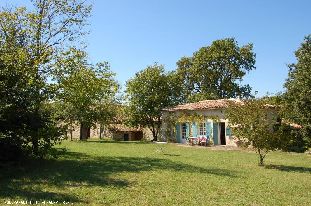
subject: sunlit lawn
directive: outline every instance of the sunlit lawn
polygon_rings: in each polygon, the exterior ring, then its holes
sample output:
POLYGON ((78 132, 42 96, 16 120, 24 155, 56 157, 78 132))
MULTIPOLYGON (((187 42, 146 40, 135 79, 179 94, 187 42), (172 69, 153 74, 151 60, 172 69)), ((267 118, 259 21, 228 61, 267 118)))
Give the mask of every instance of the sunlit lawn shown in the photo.
POLYGON ((172 144, 162 144, 119 142, 65 142, 59 147, 67 150, 61 151, 58 159, 41 161, 28 161, 23 164, 0 165, 0 205, 16 201, 30 201, 39 203, 45 201, 45 205, 65 205, 64 203, 87 205, 311 205, 311 155, 303 154, 292 154, 277 152, 272 153, 267 156, 266 167, 257 167, 257 154, 247 151, 216 151, 209 148, 185 147, 172 144))

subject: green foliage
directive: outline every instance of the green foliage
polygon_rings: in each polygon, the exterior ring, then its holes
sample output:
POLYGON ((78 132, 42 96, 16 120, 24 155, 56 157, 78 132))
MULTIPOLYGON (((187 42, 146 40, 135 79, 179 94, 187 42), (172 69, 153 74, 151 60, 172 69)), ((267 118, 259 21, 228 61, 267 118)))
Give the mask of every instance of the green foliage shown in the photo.
POLYGON ((281 137, 279 143, 279 148, 287 152, 297 152, 301 153, 306 151, 308 149, 308 145, 306 139, 303 135, 300 127, 295 127, 288 123, 285 123, 285 122, 280 125, 280 129, 279 127, 281 137))
POLYGON ((127 83, 127 89, 126 89, 129 106, 127 110, 127 113, 129 117, 128 121, 130 125, 137 126, 147 127, 151 130, 155 142, 157 139, 160 129, 162 123, 161 116, 162 109, 176 104, 177 100, 176 94, 174 88, 172 81, 173 77, 165 73, 163 65, 154 64, 141 71, 136 74, 134 78, 130 79, 127 83))
POLYGON ((260 100, 250 100, 245 102, 241 105, 233 104, 225 111, 225 115, 228 119, 230 124, 232 128, 233 133, 242 143, 246 145, 250 145, 256 149, 259 155, 259 164, 263 166, 263 162, 266 155, 270 150, 274 150, 280 147, 279 141, 280 135, 279 129, 274 126, 278 123, 277 120, 278 116, 275 107, 266 103, 266 101, 260 100))
POLYGON ((67 47, 77 40, 85 32, 82 28, 85 24, 90 11, 90 7, 82 1, 76 0, 34 0, 32 9, 28 11, 25 7, 15 8, 6 8, 0 11, 0 80, 1 95, 0 100, 0 118, 1 124, 0 136, 5 145, 12 144, 7 148, 12 148, 16 147, 23 151, 31 155, 43 157, 50 150, 51 146, 60 140, 61 129, 51 110, 52 109, 49 105, 50 99, 54 94, 55 88, 46 80, 51 78, 54 71, 54 63, 61 50, 67 47))
POLYGON ((284 96, 285 110, 284 114, 285 114, 287 119, 302 126, 302 134, 304 139, 308 142, 309 146, 311 146, 311 83, 311 35, 307 35, 300 47, 295 53, 297 59, 297 63, 289 65, 289 73, 288 78, 285 84, 286 91, 284 96))
POLYGON ((0 44, 0 89, 1 93, 0 102, 0 136, 1 140, 0 147, 6 152, 1 153, 1 158, 9 160, 17 159, 24 155, 28 154, 42 157, 48 150, 54 144, 59 141, 60 132, 51 116, 49 109, 44 101, 46 95, 43 89, 39 95, 37 92, 38 87, 41 88, 44 83, 42 78, 38 77, 36 67, 33 66, 31 56, 24 43, 25 34, 16 28, 10 28, 8 26, 6 31, 0 32, 1 39, 0 44), (42 101, 38 108, 38 101, 42 101), (34 140, 38 145, 33 144, 34 140))
POLYGON ((241 85, 241 82, 246 73, 254 69, 255 69, 255 56, 252 44, 250 44, 240 47, 238 45, 234 38, 226 38, 228 39, 216 40, 209 46, 203 47, 194 53, 192 57, 182 57, 177 63, 178 68, 176 74, 179 78, 179 82, 183 82, 180 87, 182 91, 184 101, 189 102, 193 102, 206 99, 233 98, 238 97, 251 97, 251 89, 249 85, 241 85))
MULTIPOLYGON (((36 74, 32 68, 24 65, 26 61, 22 57, 16 56, 12 59, 8 58, 8 49, 6 55, 0 55, 1 69, 0 76, 1 82, 0 87, 1 91, 0 104, 0 137, 5 145, 12 145, 7 147, 15 148, 18 150, 20 155, 30 154, 41 157, 44 156, 52 145, 58 142, 61 133, 56 123, 52 117, 51 111, 46 103, 42 103, 39 109, 36 109, 38 98, 42 98, 42 96, 38 97, 35 86, 37 85, 36 74), (38 145, 36 149, 33 143, 35 134, 38 145), (13 66, 12 63, 18 63, 13 66)), ((13 159, 18 159, 17 155, 13 159)), ((11 151, 12 154, 17 152, 11 151)), ((11 154, 5 154, 9 156, 11 154)))
POLYGON ((94 126, 95 123, 108 124, 115 114, 115 96, 118 89, 118 85, 114 78, 115 74, 110 71, 110 68, 107 62, 99 63, 95 65, 89 64, 87 62, 85 53, 77 50, 71 49, 71 51, 65 53, 61 63, 59 63, 58 72, 57 79, 59 83, 59 86, 57 98, 60 102, 58 106, 61 111, 62 119, 71 126, 75 122, 79 122, 82 126, 87 127, 94 126))
POLYGON ((289 106, 286 101, 286 95, 285 93, 281 94, 281 93, 274 96, 265 97, 261 98, 268 104, 273 105, 277 105, 278 111, 278 121, 280 124, 276 127, 273 129, 278 129, 280 133, 279 140, 279 144, 278 148, 284 151, 291 152, 305 152, 308 148, 308 138, 304 135, 304 131, 301 125, 294 123, 293 119, 289 118, 292 111, 289 110, 289 106))

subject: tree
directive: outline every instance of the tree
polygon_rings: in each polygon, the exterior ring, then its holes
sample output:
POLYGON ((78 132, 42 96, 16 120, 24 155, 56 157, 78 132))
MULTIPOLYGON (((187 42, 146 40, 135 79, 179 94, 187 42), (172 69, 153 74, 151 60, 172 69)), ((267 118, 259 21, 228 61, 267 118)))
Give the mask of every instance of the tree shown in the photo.
POLYGON ((308 143, 309 147, 311 144, 311 87, 311 35, 305 36, 305 38, 299 49, 294 53, 297 59, 297 63, 289 65, 289 71, 288 78, 285 84, 286 91, 284 95, 285 103, 285 111, 284 113, 289 120, 293 123, 296 123, 302 126, 301 132, 304 137, 304 141, 308 143))
POLYGON ((265 101, 269 104, 278 106, 278 114, 279 120, 281 123, 278 128, 280 133, 280 136, 279 149, 286 152, 305 152, 308 148, 308 139, 307 137, 303 135, 303 130, 302 126, 294 122, 290 117, 291 111, 288 104, 287 105, 286 97, 286 93, 279 93, 274 96, 264 97, 265 101))
POLYGON ((57 97, 60 102, 59 106, 63 112, 62 113, 63 121, 69 123, 72 130, 72 124, 76 122, 80 122, 80 139, 83 140, 88 138, 88 129, 96 123, 107 124, 111 120, 114 115, 115 111, 114 107, 115 103, 115 95, 118 90, 118 85, 114 78, 115 74, 110 71, 110 68, 107 62, 99 63, 95 65, 88 64, 86 60, 87 56, 85 52, 73 49, 69 50, 71 51, 64 53, 65 56, 59 64, 59 68, 57 71, 62 75, 58 75, 57 81, 59 82, 59 93, 57 97))
POLYGON ((264 165, 264 159, 269 151, 277 149, 281 146, 280 141, 280 131, 277 125, 281 123, 278 120, 278 116, 275 106, 267 104, 267 102, 263 100, 251 100, 245 101, 241 104, 233 104, 225 111, 225 115, 231 125, 233 134, 239 139, 240 142, 246 146, 250 145, 255 148, 259 156, 259 165, 264 165))
POLYGON ((28 153, 43 157, 53 144, 58 143, 61 132, 56 125, 55 119, 51 118, 51 111, 48 104, 44 102, 40 103, 40 108, 36 110, 38 98, 43 98, 45 94, 39 97, 36 90, 37 83, 36 78, 37 74, 35 69, 30 62, 31 55, 23 43, 25 38, 18 28, 13 27, 6 34, 7 39, 1 36, 0 47, 0 92, 1 90, 0 102, 0 159, 10 160, 17 159, 22 155, 28 153), (38 144, 36 148, 29 143, 33 142, 33 133, 37 131, 37 142, 38 144))
POLYGON ((127 96, 128 102, 127 113, 129 117, 128 123, 133 126, 138 126, 147 127, 151 130, 153 137, 153 141, 157 141, 159 136, 160 128, 162 123, 161 114, 162 109, 172 105, 176 104, 178 98, 174 90, 174 86, 171 82, 173 76, 164 72, 164 67, 155 63, 154 65, 148 67, 140 72, 136 73, 135 77, 131 79, 127 82, 126 89, 127 96))
POLYGON ((251 97, 251 87, 247 84, 241 86, 241 82, 246 73, 254 69, 255 69, 255 56, 252 44, 248 44, 240 48, 234 38, 225 38, 227 39, 216 40, 209 46, 203 47, 194 53, 192 57, 182 57, 177 63, 177 75, 179 76, 180 82, 183 82, 183 86, 184 102, 191 102, 206 99, 233 98, 237 97, 246 98, 251 97))
POLYGON ((62 49, 66 48, 76 42, 85 32, 82 28, 85 24, 90 12, 90 6, 79 0, 33 0, 34 8, 30 11, 23 7, 14 9, 10 8, 4 9, 0 13, 0 36, 2 65, 3 69, 0 77, 6 80, 2 82, 1 88, 1 92, 7 94, 1 97, 1 117, 3 121, 10 125, 10 127, 2 128, 1 135, 5 140, 14 139, 18 142, 18 147, 31 145, 31 153, 36 156, 42 156, 40 150, 46 148, 41 140, 48 142, 52 141, 55 135, 61 136, 54 131, 57 125, 52 118, 49 109, 48 103, 53 91, 48 80, 53 72, 53 64, 55 59, 62 49), (14 111, 22 111, 17 115, 7 115, 6 111, 14 111))

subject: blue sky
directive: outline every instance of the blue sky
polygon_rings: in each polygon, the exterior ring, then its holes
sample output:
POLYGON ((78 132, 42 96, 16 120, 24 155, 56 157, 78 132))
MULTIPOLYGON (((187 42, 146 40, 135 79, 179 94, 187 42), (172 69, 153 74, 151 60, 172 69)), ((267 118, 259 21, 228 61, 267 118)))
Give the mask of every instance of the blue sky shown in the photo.
MULTIPOLYGON (((151 0, 92 0, 94 5, 93 14, 90 20, 90 33, 87 37, 88 51, 92 62, 105 60, 111 64, 111 69, 117 74, 117 78, 121 85, 125 84, 126 80, 134 76, 136 72, 155 62, 165 65, 166 70, 172 70, 176 68, 176 63, 182 56, 189 56, 201 47, 209 45, 213 40, 229 37, 235 37, 239 44, 253 43, 256 56, 256 70, 249 73, 245 78, 244 82, 250 84, 260 97, 268 92, 272 93, 281 92, 288 72, 287 64, 295 62, 294 52, 299 46, 305 36, 311 33, 311 10, 311 0, 234 0, 151 0)), ((4 2, 13 2, 8 0, 1 0, 0 6, 4 2)), ((18 0, 19 4, 26 1, 18 0)))

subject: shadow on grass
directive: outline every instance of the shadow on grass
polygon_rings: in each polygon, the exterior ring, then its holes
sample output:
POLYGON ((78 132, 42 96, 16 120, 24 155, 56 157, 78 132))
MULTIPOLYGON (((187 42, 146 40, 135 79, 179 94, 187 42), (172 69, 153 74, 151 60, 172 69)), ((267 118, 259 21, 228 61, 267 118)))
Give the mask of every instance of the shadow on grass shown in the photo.
POLYGON ((125 179, 115 179, 113 174, 123 172, 132 172, 136 173, 144 171, 155 170, 171 170, 175 172, 185 172, 210 174, 220 176, 236 177, 235 173, 229 170, 213 168, 203 168, 176 162, 166 159, 143 157, 99 157, 89 156, 83 153, 69 152, 63 150, 59 152, 60 154, 60 159, 46 160, 29 160, 24 162, 20 165, 10 165, 0 168, 0 198, 12 200, 17 199, 37 201, 52 201, 76 203, 88 203, 87 199, 82 199, 76 196, 68 189, 81 190, 85 187, 95 186, 104 187, 113 187, 120 188, 129 187, 132 183, 125 179))
POLYGON ((270 165, 265 166, 265 168, 270 169, 274 169, 282 171, 291 172, 310 173, 311 175, 311 168, 309 167, 300 167, 292 166, 278 165, 274 165, 270 164, 270 165))
POLYGON ((103 143, 112 144, 110 143, 119 144, 152 144, 152 142, 150 141, 124 141, 108 140, 99 140, 95 139, 95 140, 77 141, 75 142, 88 143, 103 143))
POLYGON ((171 156, 182 156, 178 154, 173 154, 165 153, 162 155, 171 156))

